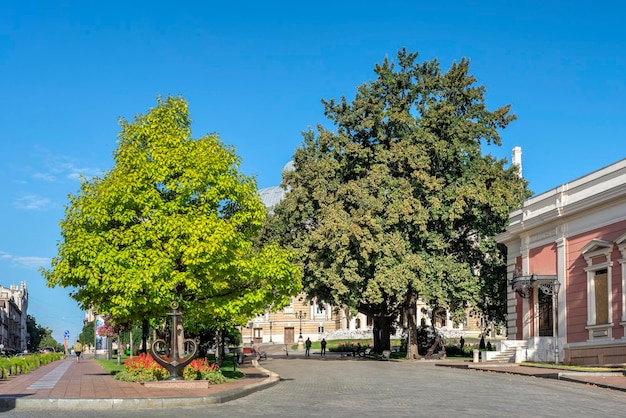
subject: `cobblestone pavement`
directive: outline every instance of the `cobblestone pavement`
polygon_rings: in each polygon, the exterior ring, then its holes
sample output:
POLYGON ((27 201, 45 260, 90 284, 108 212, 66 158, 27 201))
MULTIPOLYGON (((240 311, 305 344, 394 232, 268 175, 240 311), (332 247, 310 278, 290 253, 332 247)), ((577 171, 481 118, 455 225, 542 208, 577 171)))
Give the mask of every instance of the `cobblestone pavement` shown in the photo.
POLYGON ((622 416, 626 403, 626 393, 583 384, 528 376, 441 367, 427 361, 391 362, 347 358, 321 359, 315 355, 308 359, 296 356, 270 358, 262 363, 264 367, 279 374, 282 380, 279 384, 241 398, 222 404, 172 409, 89 411, 36 411, 18 410, 4 412, 3 417, 81 417, 169 417, 182 414, 186 417, 278 417, 289 416, 312 417, 430 417, 458 417, 463 416, 506 417, 607 417, 622 416))

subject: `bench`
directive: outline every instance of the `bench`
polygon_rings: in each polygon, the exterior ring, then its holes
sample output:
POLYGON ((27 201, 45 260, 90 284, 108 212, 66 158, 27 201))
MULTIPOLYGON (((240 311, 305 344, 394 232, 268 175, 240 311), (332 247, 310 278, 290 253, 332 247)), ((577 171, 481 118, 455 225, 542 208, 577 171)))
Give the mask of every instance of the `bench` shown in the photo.
POLYGON ((263 359, 267 360, 267 356, 266 352, 262 351, 260 351, 258 347, 252 347, 252 351, 253 353, 257 358, 257 360, 259 360, 263 359))
POLYGON ((267 360, 267 356, 266 352, 261 351, 256 347, 242 347, 242 352, 246 357, 250 356, 254 356, 258 360, 264 359, 267 360))

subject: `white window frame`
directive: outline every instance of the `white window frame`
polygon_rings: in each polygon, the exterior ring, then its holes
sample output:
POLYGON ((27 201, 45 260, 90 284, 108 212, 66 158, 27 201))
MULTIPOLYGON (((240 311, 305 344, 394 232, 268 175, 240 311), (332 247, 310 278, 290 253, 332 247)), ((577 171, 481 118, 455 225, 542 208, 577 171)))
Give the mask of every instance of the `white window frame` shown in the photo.
POLYGON ((585 270, 587 274, 587 324, 586 328, 589 332, 589 341, 603 340, 612 339, 612 329, 613 325, 612 320, 612 263, 610 259, 613 243, 604 240, 594 239, 580 250, 587 263, 585 270), (596 308, 595 279, 597 271, 607 269, 607 305, 609 322, 606 324, 596 324, 596 308), (603 261, 594 263, 594 259, 605 257, 603 261))
POLYGON ((618 261, 621 267, 621 281, 622 287, 621 304, 622 308, 620 325, 624 328, 623 336, 622 339, 626 339, 626 233, 623 233, 615 242, 621 254, 621 257, 618 261))

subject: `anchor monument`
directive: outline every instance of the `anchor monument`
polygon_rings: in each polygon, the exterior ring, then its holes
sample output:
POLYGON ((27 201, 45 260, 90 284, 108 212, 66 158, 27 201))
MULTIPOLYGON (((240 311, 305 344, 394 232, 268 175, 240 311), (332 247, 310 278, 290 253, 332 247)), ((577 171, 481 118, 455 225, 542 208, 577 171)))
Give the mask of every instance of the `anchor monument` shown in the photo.
POLYGON ((173 301, 170 305, 172 312, 167 315, 172 317, 172 325, 171 340, 169 344, 170 352, 169 358, 165 358, 159 354, 155 348, 157 344, 164 344, 167 348, 168 344, 164 339, 158 339, 153 342, 150 348, 152 356, 156 362, 167 370, 170 374, 167 380, 184 380, 182 373, 184 369, 195 357, 198 353, 198 341, 190 339, 184 339, 184 335, 181 335, 183 344, 191 344, 192 348, 187 355, 181 357, 178 350, 179 346, 178 328, 179 320, 182 322, 182 313, 177 301, 173 301))

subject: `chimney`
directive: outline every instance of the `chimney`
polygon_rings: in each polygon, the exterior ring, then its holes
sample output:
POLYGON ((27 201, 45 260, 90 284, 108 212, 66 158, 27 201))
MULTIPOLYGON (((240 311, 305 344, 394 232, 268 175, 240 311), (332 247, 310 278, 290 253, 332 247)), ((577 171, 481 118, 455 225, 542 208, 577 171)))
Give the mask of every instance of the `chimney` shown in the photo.
POLYGON ((517 165, 519 168, 519 176, 522 177, 522 151, 521 147, 517 146, 513 148, 512 153, 512 165, 517 165))

